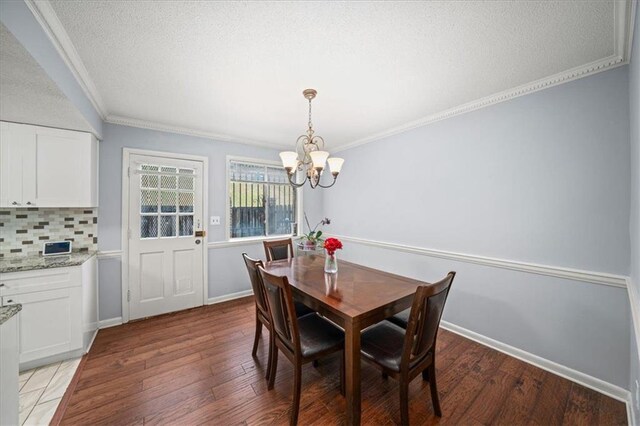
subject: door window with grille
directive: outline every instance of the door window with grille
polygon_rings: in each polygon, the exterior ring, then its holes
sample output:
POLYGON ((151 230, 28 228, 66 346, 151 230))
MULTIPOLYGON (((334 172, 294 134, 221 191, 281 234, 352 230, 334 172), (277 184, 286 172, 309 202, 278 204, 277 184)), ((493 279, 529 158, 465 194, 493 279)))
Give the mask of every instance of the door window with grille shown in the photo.
POLYGON ((149 164, 142 164, 138 171, 141 175, 140 184, 140 238, 144 239, 161 238, 174 238, 192 236, 194 231, 194 223, 195 175, 194 170, 189 168, 171 167, 149 164))
POLYGON ((285 170, 280 167, 253 162, 229 160, 229 196, 230 234, 231 238, 253 237, 283 235, 291 235, 296 216, 296 190, 289 183, 285 170))

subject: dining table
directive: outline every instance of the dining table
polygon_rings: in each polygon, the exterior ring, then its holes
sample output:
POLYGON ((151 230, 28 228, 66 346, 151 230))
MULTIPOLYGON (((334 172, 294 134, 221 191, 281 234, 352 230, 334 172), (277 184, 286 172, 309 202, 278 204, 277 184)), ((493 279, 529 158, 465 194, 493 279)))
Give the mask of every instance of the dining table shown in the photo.
POLYGON ((340 260, 338 273, 324 273, 324 255, 311 255, 294 257, 289 259, 266 262, 265 269, 269 273, 281 276, 286 276, 292 288, 295 299, 305 304, 344 329, 345 335, 345 373, 346 419, 348 425, 359 425, 361 421, 361 386, 360 341, 361 331, 370 326, 410 307, 417 287, 427 283, 357 264, 340 260))

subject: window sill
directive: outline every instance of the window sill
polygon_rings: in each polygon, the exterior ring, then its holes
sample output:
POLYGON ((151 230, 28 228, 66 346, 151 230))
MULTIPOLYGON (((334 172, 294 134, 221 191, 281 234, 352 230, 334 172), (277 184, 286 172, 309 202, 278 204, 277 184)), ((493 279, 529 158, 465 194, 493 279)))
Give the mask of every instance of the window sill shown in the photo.
POLYGON ((266 241, 271 241, 289 238, 294 239, 300 237, 296 235, 280 235, 282 236, 258 237, 234 238, 229 239, 225 241, 217 241, 208 243, 208 248, 220 248, 238 246, 249 245, 259 243, 266 241))

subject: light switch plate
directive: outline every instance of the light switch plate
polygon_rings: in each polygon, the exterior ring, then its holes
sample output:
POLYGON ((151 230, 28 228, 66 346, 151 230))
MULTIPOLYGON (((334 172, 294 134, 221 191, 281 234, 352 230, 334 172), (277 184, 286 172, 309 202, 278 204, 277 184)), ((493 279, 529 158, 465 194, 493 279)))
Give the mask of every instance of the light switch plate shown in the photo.
POLYGON ((220 216, 211 216, 210 219, 210 225, 220 225, 220 216))

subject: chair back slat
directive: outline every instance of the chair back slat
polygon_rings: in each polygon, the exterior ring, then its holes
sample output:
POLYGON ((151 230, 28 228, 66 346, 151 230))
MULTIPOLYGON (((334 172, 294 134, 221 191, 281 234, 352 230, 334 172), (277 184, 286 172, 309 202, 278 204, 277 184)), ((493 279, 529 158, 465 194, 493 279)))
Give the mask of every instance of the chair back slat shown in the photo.
POLYGON ((272 241, 264 241, 263 243, 266 257, 267 261, 281 260, 285 259, 294 258, 294 253, 292 240, 293 239, 289 238, 287 239, 272 241))
POLYGON ((263 265, 262 261, 250 258, 245 252, 242 255, 248 272, 257 308, 268 320, 270 317, 263 282, 258 270, 258 267, 263 265))
POLYGON ((449 272, 447 276, 442 280, 436 283, 418 287, 414 299, 410 314, 405 337, 402 362, 412 364, 421 360, 430 353, 435 351, 435 347, 439 325, 451 285, 455 276, 455 272, 449 272))
POLYGON ((277 276, 266 272, 261 265, 258 269, 265 288, 266 299, 271 315, 272 326, 276 334, 284 344, 286 344, 293 353, 300 353, 300 340, 294 303, 291 289, 286 276, 277 276))

